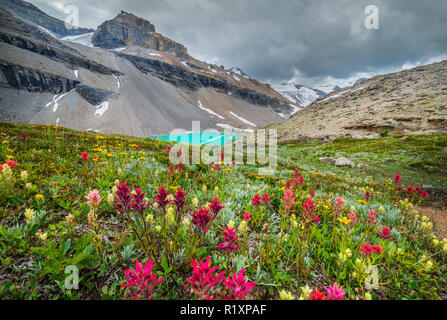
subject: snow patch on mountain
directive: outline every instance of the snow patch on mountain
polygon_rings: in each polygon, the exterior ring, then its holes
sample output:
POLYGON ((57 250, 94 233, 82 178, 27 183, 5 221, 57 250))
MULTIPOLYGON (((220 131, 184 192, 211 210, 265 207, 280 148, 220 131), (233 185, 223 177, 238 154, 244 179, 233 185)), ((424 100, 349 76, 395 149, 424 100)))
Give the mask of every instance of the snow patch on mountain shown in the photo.
POLYGON ((74 36, 69 36, 61 38, 61 40, 63 40, 79 44, 89 47, 93 47, 93 44, 91 43, 91 39, 93 35, 93 32, 90 32, 92 33, 88 33, 74 36))
POLYGON ((199 101, 198 100, 199 108, 201 109, 212 115, 214 115, 220 118, 221 119, 225 119, 224 117, 209 109, 203 106, 201 102, 199 101))
POLYGON ((109 106, 109 102, 108 101, 104 101, 104 102, 97 106, 96 105, 96 110, 94 115, 97 116, 101 117, 104 113, 104 112, 108 110, 109 106))
POLYGON ((229 113, 233 116, 235 117, 242 122, 243 122, 251 126, 256 127, 256 124, 253 123, 240 116, 239 116, 233 112, 230 111, 229 113))

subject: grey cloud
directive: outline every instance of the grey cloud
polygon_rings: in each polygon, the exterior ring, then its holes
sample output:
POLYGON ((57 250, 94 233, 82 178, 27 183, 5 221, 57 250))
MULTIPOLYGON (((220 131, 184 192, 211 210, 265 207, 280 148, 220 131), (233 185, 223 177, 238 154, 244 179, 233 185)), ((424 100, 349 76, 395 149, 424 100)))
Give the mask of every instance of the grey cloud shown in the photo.
POLYGON ((30 0, 45 11, 60 18, 64 17, 61 7, 72 4, 79 6, 81 26, 95 27, 105 20, 113 18, 121 9, 145 18, 155 24, 157 31, 185 45, 193 56, 217 60, 216 64, 240 67, 249 74, 263 81, 282 81, 291 79, 295 74, 294 70, 298 70, 303 79, 348 78, 356 73, 395 68, 406 63, 414 63, 447 53, 447 1, 443 0, 239 0, 83 0, 77 1, 69 0, 30 0), (364 28, 364 8, 369 5, 376 5, 380 11, 380 30, 368 30, 364 28))

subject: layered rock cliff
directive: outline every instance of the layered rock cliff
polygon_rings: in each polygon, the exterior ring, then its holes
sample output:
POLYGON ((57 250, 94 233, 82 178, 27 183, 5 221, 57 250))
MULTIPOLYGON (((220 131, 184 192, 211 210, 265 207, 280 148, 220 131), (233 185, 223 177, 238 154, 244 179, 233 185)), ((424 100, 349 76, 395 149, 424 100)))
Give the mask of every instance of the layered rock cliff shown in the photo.
POLYGON ((126 12, 121 11, 121 13, 111 20, 107 21, 100 25, 93 35, 92 39, 92 43, 97 47, 109 49, 119 48, 130 45, 136 45, 142 47, 159 51, 165 51, 170 53, 177 57, 184 59, 188 58, 187 49, 182 45, 160 34, 155 32, 155 26, 148 21, 126 12))

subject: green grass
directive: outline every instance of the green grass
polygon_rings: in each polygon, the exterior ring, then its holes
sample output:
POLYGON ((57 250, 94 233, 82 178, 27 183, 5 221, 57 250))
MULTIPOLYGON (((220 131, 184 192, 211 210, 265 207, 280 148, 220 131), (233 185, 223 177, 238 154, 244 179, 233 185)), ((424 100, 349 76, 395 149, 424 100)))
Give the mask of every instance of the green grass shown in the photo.
POLYGON ((380 179, 389 174, 402 174, 404 183, 408 184, 412 183, 419 184, 422 177, 425 184, 432 187, 447 189, 447 152, 443 151, 447 146, 447 135, 433 135, 409 135, 406 140, 401 140, 401 136, 382 137, 373 139, 356 139, 348 138, 338 139, 330 143, 324 143, 316 141, 305 142, 297 144, 288 144, 280 146, 278 154, 285 159, 289 158, 304 168, 337 174, 344 174, 370 176, 380 179), (348 157, 353 156, 352 161, 356 164, 366 164, 367 168, 356 168, 352 169, 336 168, 332 165, 318 162, 320 157, 348 157))

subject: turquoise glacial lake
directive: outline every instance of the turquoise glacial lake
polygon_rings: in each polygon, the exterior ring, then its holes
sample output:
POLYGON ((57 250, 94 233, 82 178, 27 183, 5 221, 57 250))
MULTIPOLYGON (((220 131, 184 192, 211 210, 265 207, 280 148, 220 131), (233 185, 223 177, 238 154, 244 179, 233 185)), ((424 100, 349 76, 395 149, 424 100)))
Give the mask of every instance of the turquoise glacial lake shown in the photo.
POLYGON ((175 135, 157 136, 151 137, 151 139, 167 141, 173 141, 182 143, 186 144, 199 145, 205 144, 210 145, 223 145, 228 142, 232 141, 239 137, 235 135, 230 135, 222 133, 215 133, 200 132, 196 133, 192 133, 175 135))

